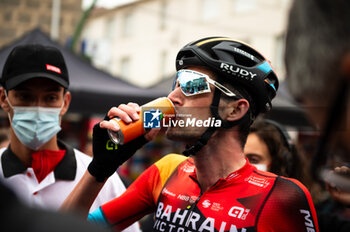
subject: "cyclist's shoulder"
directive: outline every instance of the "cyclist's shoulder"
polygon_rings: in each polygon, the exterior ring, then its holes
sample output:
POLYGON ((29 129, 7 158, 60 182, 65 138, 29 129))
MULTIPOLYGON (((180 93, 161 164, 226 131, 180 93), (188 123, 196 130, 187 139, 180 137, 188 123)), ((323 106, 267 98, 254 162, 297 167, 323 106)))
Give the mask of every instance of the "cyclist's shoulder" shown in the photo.
POLYGON ((163 157, 158 161, 154 164, 158 167, 166 167, 170 168, 172 167, 176 167, 183 162, 189 158, 187 157, 179 154, 171 153, 169 154, 168 154, 163 157))
POLYGON ((153 166, 156 169, 161 181, 162 185, 165 184, 165 183, 168 179, 177 169, 183 163, 190 158, 187 157, 182 155, 172 153, 165 156, 155 163, 153 166))
POLYGON ((282 192, 288 191, 291 193, 298 193, 303 195, 306 192, 308 192, 307 188, 298 180, 297 179, 280 176, 270 172, 261 171, 259 170, 255 170, 253 175, 252 176, 258 179, 265 180, 263 181, 268 182, 273 185, 272 186, 272 191, 277 192, 281 191, 282 192))
POLYGON ((310 198, 310 194, 308 189, 299 181, 297 179, 284 177, 279 175, 276 179, 273 189, 273 194, 271 195, 281 195, 288 196, 287 198, 292 201, 294 200, 297 201, 297 199, 301 200, 305 200, 310 198))

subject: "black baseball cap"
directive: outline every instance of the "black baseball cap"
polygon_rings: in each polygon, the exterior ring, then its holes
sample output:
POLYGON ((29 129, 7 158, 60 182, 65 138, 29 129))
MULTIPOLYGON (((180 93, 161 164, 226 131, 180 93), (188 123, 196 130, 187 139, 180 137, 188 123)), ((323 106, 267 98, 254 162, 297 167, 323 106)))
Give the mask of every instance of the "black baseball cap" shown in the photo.
POLYGON ((37 44, 30 44, 26 45, 21 45, 14 48, 9 55, 5 63, 0 81, 1 85, 7 90, 10 90, 22 83, 33 78, 47 78, 53 80, 67 89, 69 85, 69 77, 67 68, 62 54, 57 48, 49 46, 45 46, 37 44))

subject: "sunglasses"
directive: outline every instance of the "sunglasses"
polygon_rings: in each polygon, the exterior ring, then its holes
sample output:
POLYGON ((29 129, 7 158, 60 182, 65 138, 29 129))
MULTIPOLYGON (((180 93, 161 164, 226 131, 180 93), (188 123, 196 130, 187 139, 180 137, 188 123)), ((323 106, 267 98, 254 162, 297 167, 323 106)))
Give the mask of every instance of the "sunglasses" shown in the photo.
POLYGON ((208 84, 212 84, 215 87, 217 88, 226 95, 230 97, 236 97, 238 96, 224 86, 217 82, 209 78, 209 76, 205 74, 199 72, 186 69, 182 69, 177 72, 176 77, 174 80, 172 89, 173 91, 176 87, 180 87, 182 92, 186 96, 191 96, 211 92, 210 85, 208 84))

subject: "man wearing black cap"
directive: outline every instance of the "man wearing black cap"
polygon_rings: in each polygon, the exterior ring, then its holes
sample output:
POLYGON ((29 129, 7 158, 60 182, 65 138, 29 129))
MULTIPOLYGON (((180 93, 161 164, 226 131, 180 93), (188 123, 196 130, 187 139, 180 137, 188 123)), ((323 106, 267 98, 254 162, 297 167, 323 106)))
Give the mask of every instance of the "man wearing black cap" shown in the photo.
MULTIPOLYGON (((77 150, 70 147, 57 139, 57 134, 61 129, 60 124, 62 116, 67 112, 71 99, 70 93, 67 89, 69 85, 69 77, 63 56, 55 47, 46 47, 39 45, 22 45, 14 48, 6 60, 0 81, 3 87, 0 91, 0 103, 3 110, 7 112, 11 125, 10 133, 11 137, 9 147, 0 150, 0 178, 16 192, 18 196, 31 205, 54 209, 58 209, 64 200, 82 176, 91 160, 91 158, 77 150)), ((114 174, 100 194, 91 208, 92 211, 99 205, 110 200, 124 192, 125 188, 117 174, 114 174)), ((139 231, 138 226, 134 225, 126 231, 139 231)))

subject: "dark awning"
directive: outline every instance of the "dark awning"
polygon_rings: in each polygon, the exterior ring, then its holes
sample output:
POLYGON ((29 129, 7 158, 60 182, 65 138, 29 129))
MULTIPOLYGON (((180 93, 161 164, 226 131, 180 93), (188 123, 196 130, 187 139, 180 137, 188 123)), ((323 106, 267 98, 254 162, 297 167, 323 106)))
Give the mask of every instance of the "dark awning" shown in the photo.
POLYGON ((72 100, 69 112, 81 113, 85 115, 104 114, 112 106, 116 106, 122 103, 135 102, 143 104, 160 96, 165 96, 167 92, 160 90, 152 90, 138 87, 116 78, 105 72, 95 68, 85 60, 52 40, 39 29, 35 29, 26 34, 16 41, 4 47, 0 51, 0 70, 2 71, 6 58, 10 52, 15 46, 23 44, 31 44, 36 43, 48 46, 52 46, 58 48, 62 53, 66 62, 70 78, 70 85, 69 89, 72 94, 72 100))

